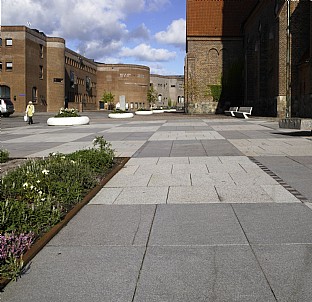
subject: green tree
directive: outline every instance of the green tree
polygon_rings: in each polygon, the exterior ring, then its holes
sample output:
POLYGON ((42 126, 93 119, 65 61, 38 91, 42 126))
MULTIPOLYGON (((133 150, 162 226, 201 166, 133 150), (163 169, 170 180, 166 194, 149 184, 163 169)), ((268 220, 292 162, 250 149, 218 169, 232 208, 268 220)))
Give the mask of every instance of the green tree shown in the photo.
POLYGON ((104 92, 102 96, 101 101, 103 101, 103 102, 108 104, 109 109, 111 109, 111 108, 114 103, 114 98, 115 96, 110 92, 108 92, 104 90, 104 92))
POLYGON ((155 104, 157 100, 157 93, 152 85, 151 85, 147 93, 147 100, 149 104, 150 108, 153 104, 155 104))

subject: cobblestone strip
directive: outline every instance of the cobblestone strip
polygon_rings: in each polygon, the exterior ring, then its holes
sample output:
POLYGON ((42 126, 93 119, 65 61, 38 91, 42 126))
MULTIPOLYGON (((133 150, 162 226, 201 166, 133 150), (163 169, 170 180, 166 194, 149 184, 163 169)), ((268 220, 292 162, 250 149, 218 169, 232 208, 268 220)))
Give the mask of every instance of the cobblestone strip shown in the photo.
POLYGON ((282 186, 294 196, 303 203, 306 203, 310 201, 298 191, 288 184, 282 179, 267 167, 264 165, 259 161, 253 157, 252 156, 248 156, 249 159, 258 166, 266 173, 279 183, 282 186))

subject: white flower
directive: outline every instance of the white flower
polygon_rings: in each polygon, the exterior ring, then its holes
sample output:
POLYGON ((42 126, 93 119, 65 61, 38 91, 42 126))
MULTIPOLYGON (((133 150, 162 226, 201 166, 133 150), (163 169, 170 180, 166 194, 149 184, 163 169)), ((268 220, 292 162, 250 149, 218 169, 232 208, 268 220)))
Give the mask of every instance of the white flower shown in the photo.
POLYGON ((42 181, 38 180, 35 182, 39 183, 42 181))
POLYGON ((27 182, 23 184, 23 188, 27 188, 28 187, 28 183, 27 182))
POLYGON ((47 175, 49 172, 49 170, 45 169, 41 171, 43 172, 42 173, 45 175, 47 175))
POLYGON ((71 160, 71 163, 75 164, 76 162, 73 160, 71 160))
POLYGON ((33 184, 32 186, 31 184, 30 189, 33 190, 34 188, 33 184))
POLYGON ((41 190, 37 192, 39 193, 38 194, 41 196, 43 193, 41 190))

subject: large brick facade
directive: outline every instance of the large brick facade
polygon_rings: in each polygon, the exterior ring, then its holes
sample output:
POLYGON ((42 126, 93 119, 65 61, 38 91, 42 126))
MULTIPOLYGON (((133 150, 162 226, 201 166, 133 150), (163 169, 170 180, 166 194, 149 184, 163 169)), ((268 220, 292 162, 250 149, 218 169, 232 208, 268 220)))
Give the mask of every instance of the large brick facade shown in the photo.
POLYGON ((115 105, 119 100, 119 96, 125 95, 130 109, 131 103, 145 105, 150 81, 150 69, 146 66, 127 64, 105 64, 95 62, 65 47, 65 40, 57 37, 47 37, 44 33, 22 26, 1 26, 0 61, 0 97, 10 97, 14 103, 16 112, 23 112, 28 102, 32 99, 37 112, 56 112, 62 107, 76 108, 80 110, 99 110, 101 98, 104 90, 112 92, 115 96, 115 105))
POLYGON ((254 1, 226 0, 221 1, 209 0, 187 0, 187 51, 185 72, 187 105, 189 113, 211 113, 232 106, 254 106, 254 114, 285 117, 289 116, 312 117, 312 91, 311 82, 312 78, 311 45, 311 19, 312 6, 310 0, 291 1, 275 0, 254 1), (217 99, 206 86, 219 85, 220 93, 217 99))

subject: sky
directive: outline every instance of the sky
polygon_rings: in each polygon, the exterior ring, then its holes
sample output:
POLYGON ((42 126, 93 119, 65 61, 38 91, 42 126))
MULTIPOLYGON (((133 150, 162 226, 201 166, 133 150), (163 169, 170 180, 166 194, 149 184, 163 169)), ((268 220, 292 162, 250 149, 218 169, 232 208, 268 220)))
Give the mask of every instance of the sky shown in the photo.
POLYGON ((185 51, 186 9, 185 0, 0 0, 1 25, 23 25, 43 31, 47 36, 61 37, 65 39, 67 47, 90 59, 103 63, 115 63, 138 64, 150 67, 151 73, 163 75, 183 75, 185 51))

